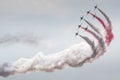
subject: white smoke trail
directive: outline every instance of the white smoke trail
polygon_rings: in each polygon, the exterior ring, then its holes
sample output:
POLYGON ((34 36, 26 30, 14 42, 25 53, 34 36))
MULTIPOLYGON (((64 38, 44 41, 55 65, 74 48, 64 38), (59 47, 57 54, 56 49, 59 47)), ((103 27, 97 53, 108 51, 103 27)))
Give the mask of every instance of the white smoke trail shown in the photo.
POLYGON ((66 66, 73 66, 71 67, 81 66, 82 61, 83 62, 92 55, 93 52, 90 46, 90 45, 85 42, 79 44, 77 44, 71 47, 70 48, 60 52, 50 55, 43 55, 41 52, 37 54, 37 55, 32 58, 28 59, 24 58, 22 58, 12 63, 6 63, 2 65, 1 64, 0 71, 0 76, 4 76, 4 77, 14 74, 20 73, 24 73, 32 71, 45 71, 49 72, 50 71, 54 71, 56 69, 61 69, 65 67, 66 66))
POLYGON ((41 36, 36 36, 32 34, 22 34, 12 35, 8 34, 10 35, 7 34, 3 36, 0 36, 0 47, 5 46, 7 46, 15 44, 24 44, 32 46, 43 46, 48 48, 52 48, 56 46, 56 45, 52 40, 48 40, 48 39, 41 36))
POLYGON ((0 45, 4 44, 9 45, 7 44, 20 43, 25 43, 34 45, 38 45, 42 39, 43 38, 37 37, 35 36, 31 34, 32 35, 28 34, 30 35, 25 34, 27 35, 23 34, 21 35, 5 35, 2 37, 0 37, 0 45))

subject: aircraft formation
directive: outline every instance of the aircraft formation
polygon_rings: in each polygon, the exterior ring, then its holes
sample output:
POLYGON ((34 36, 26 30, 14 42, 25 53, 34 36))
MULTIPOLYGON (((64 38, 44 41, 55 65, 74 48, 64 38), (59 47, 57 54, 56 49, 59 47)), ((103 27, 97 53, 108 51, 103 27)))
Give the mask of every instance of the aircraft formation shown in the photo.
MULTIPOLYGON (((88 30, 88 25, 86 28, 82 27, 82 24, 80 24, 79 26, 78 24, 78 29, 81 28, 85 30, 85 31, 88 30)), ((82 17, 81 15, 80 20, 80 21, 84 20, 86 22, 83 15, 82 17)), ((98 9, 98 6, 96 4, 94 7, 94 10, 98 9)), ((87 13, 87 15, 91 14, 91 10, 88 10, 87 13)), ((79 31, 75 33, 75 36, 78 36, 79 35, 79 31)), ((94 14, 93 17, 94 18, 97 16, 94 14)))
MULTIPOLYGON (((94 18, 99 22, 100 22, 100 23, 105 30, 107 35, 106 35, 105 39, 106 37, 106 41, 105 41, 107 45, 109 45, 113 38, 114 37, 112 31, 112 27, 111 22, 108 16, 96 5, 94 6, 94 10, 98 10, 104 17, 107 21, 108 25, 108 27, 103 20, 98 16, 95 14, 90 10, 87 11, 87 15, 90 15, 94 18)), ((88 30, 88 26, 86 27, 85 27, 81 24, 79 25, 78 26, 78 32, 75 33, 75 36, 80 36, 81 37, 80 33, 79 35, 79 30, 80 28, 91 34, 95 37, 97 38, 93 31, 92 32, 89 28, 88 30)), ((101 36, 101 34, 97 28, 91 23, 84 18, 84 16, 82 16, 81 18, 80 16, 80 21, 81 21, 85 20, 83 21, 88 24, 91 28, 101 36)))
POLYGON ((94 10, 96 10, 97 9, 104 17, 106 21, 106 22, 100 17, 94 14, 93 13, 91 10, 87 11, 87 15, 89 15, 93 17, 100 23, 102 28, 104 28, 105 35, 101 33, 103 32, 96 27, 90 22, 85 19, 84 16, 80 17, 80 21, 84 20, 85 24, 86 22, 92 30, 88 29, 88 27, 84 27, 82 24, 78 25, 78 29, 82 29, 84 30, 95 38, 95 40, 91 40, 88 36, 81 35, 79 32, 75 33, 75 35, 80 37, 86 41, 87 42, 82 42, 74 45, 69 48, 68 48, 64 50, 53 54, 45 55, 40 51, 38 54, 31 58, 21 58, 11 63, 4 63, 0 65, 0 77, 6 77, 12 75, 23 73, 34 72, 42 71, 49 72, 53 72, 53 71, 62 69, 68 66, 73 67, 80 67, 84 65, 86 63, 90 63, 97 59, 101 56, 107 51, 107 47, 109 46, 112 41, 114 37, 114 33, 112 31, 112 24, 108 15, 101 10, 101 9, 96 6, 98 5, 94 6, 94 10), (96 41, 96 42, 93 41, 97 40, 96 41))

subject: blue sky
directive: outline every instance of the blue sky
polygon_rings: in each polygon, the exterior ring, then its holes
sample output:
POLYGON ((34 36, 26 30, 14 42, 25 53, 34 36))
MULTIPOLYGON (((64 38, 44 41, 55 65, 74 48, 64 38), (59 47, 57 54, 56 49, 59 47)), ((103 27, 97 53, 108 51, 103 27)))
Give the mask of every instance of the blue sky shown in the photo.
MULTIPOLYGON (((79 68, 67 68, 59 71, 59 70, 52 73, 41 72, 24 74, 17 75, 11 76, 7 78, 1 78, 0 76, 0 80, 34 80, 32 79, 39 80, 91 80, 95 80, 93 79, 102 80, 119 80, 120 78, 120 56, 119 52, 120 52, 119 46, 120 48, 119 42, 120 38, 119 37, 120 33, 119 26, 120 26, 119 22, 120 12, 119 8, 120 2, 119 0, 95 0, 97 1, 91 0, 0 0, 0 37, 12 35, 33 35, 39 37, 41 40, 41 44, 37 46, 36 45, 32 45, 21 43, 0 44, 0 61, 1 63, 14 61, 21 57, 25 57, 28 58, 34 56, 37 52, 41 51, 45 54, 53 54, 83 40, 78 38, 77 39, 74 35, 74 34, 77 30, 77 25, 80 24, 79 19, 80 16, 85 15, 86 11, 94 8, 92 7, 96 4, 104 11, 109 15, 112 22, 113 28, 113 32, 115 33, 115 37, 108 50, 104 55, 95 61, 91 64, 86 64, 83 66, 79 68)), ((95 20, 91 19, 93 23, 95 20)), ((100 14, 98 13, 96 12, 96 14, 100 14)))

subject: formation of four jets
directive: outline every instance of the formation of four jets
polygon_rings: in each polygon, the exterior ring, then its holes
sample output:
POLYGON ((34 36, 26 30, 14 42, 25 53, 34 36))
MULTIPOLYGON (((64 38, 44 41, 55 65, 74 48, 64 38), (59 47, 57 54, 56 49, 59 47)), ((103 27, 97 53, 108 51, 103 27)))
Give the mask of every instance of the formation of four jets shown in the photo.
MULTIPOLYGON (((80 17, 80 21, 81 21, 85 18, 84 17, 85 16, 80 17)), ((96 4, 94 7, 94 9, 95 11, 98 7, 96 4)), ((79 26, 78 24, 78 29, 82 27, 81 23, 79 26)), ((90 10, 88 10, 87 13, 87 15, 90 14, 90 10)), ((77 35, 75 36, 79 35, 79 32, 78 32, 74 34, 77 35)), ((87 27, 85 28, 83 29, 86 30, 89 28, 87 27)), ((95 17, 97 15, 92 16, 95 17)))

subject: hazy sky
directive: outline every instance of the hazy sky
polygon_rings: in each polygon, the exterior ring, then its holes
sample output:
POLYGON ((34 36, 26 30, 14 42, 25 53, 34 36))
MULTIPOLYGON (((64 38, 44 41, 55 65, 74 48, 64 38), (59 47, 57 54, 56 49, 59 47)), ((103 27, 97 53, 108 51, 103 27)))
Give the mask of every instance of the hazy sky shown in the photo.
MULTIPOLYGON (((37 46, 33 44, 23 43, 6 43, 4 44, 0 43, 0 63, 7 62, 11 62, 16 60, 20 58, 21 57, 29 58, 33 56, 38 52, 42 51, 45 54, 53 54, 66 48, 74 44, 82 41, 82 39, 78 38, 75 37, 74 34, 77 30, 77 25, 80 24, 79 19, 80 16, 85 15, 87 10, 92 9, 94 5, 98 4, 99 7, 108 14, 112 22, 113 27, 113 31, 115 35, 115 37, 108 50, 104 55, 92 63, 90 64, 85 64, 84 66, 76 68, 67 68, 50 73, 45 72, 41 72, 24 74, 20 74, 8 77, 9 78, 4 78, 0 77, 0 80, 34 80, 32 79, 39 80, 120 80, 120 56, 119 51, 120 53, 120 47, 119 43, 120 39, 119 34, 120 36, 120 28, 119 30, 120 24, 119 25, 120 18, 120 9, 119 11, 120 1, 118 0, 0 0, 0 39, 3 37, 13 36, 20 35, 34 36, 38 37, 41 41, 41 43, 37 46)), ((92 19, 90 20, 93 22, 96 20, 92 19)), ((98 11, 95 13, 99 15, 98 11)))

